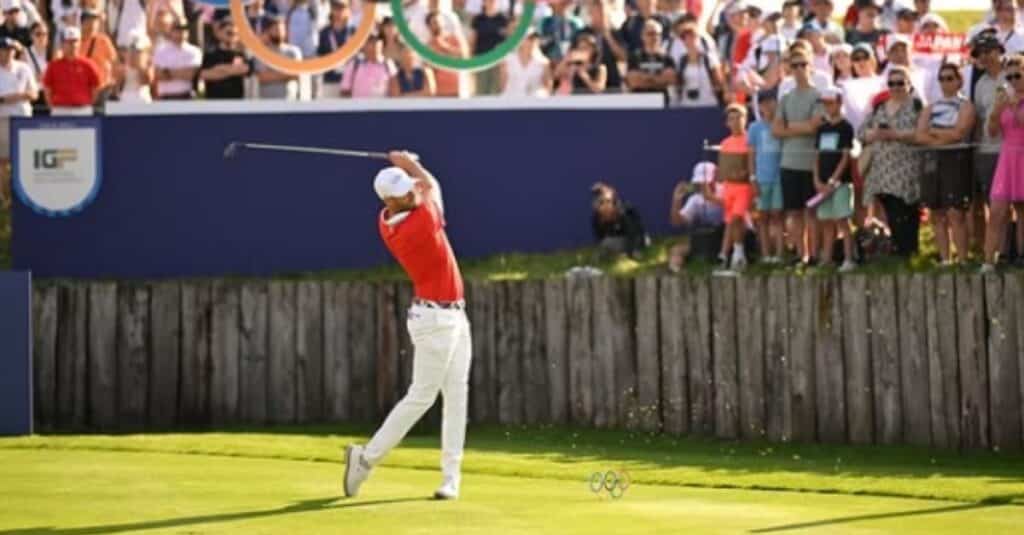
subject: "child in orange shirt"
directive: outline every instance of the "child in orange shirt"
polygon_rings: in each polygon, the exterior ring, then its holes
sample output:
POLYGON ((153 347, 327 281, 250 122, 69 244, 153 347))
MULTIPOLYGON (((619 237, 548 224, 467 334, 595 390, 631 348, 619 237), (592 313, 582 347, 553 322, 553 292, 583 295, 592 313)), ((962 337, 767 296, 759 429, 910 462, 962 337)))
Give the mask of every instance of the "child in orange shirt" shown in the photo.
POLYGON ((749 162, 749 148, 746 129, 747 111, 743 106, 734 103, 725 109, 726 124, 731 134, 720 143, 718 170, 718 177, 723 183, 722 194, 720 200, 723 206, 723 215, 726 227, 723 237, 720 255, 721 266, 718 272, 722 274, 728 274, 745 269, 747 262, 744 250, 744 238, 752 202, 755 195, 755 188, 751 181, 752 174, 749 162), (731 262, 729 255, 731 249, 731 262))

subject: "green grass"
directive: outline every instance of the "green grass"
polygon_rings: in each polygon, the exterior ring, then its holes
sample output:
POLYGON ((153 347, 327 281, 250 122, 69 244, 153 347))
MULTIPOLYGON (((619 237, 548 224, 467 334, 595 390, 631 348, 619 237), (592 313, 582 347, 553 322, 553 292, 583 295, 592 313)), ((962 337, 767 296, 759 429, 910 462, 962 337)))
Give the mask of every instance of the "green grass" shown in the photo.
POLYGON ((423 501, 438 482, 436 436, 412 436, 377 469, 357 500, 340 498, 341 447, 352 440, 366 440, 360 430, 319 427, 269 430, 108 436, 41 436, 0 440, 0 483, 6 505, 0 509, 0 533, 339 533, 457 533, 461 534, 534 533, 746 533, 798 531, 812 533, 1017 533, 1024 520, 1024 456, 987 452, 961 455, 916 448, 746 444, 635 433, 513 428, 470 429, 462 500, 453 504, 423 501), (634 483, 621 501, 594 496, 583 482, 593 471, 628 469, 634 483))

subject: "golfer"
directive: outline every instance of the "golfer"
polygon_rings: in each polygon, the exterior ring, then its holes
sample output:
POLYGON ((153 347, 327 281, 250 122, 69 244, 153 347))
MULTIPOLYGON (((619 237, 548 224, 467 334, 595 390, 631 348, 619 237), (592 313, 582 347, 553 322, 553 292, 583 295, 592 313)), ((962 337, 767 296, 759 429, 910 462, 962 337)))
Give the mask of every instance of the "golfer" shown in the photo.
POLYGON ((381 170, 375 178, 374 187, 384 206, 378 218, 378 226, 383 241, 414 284, 414 298, 408 313, 407 326, 415 349, 412 382, 406 395, 390 413, 381 427, 366 446, 351 445, 346 449, 345 496, 355 496, 371 471, 403 438, 434 402, 440 390, 444 398, 442 432, 442 484, 433 496, 437 499, 456 499, 459 495, 461 463, 465 439, 469 373, 471 358, 470 330, 463 299, 463 283, 458 264, 445 232, 444 210, 439 183, 409 152, 393 151, 387 155, 394 166, 381 170))

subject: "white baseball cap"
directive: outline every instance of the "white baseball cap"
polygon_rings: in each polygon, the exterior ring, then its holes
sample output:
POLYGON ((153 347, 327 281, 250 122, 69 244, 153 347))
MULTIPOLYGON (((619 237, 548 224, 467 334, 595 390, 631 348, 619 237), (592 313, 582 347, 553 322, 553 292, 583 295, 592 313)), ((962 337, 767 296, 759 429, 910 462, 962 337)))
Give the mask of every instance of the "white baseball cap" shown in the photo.
POLYGON ((922 27, 927 24, 934 24, 938 26, 941 30, 946 31, 948 30, 948 25, 946 21, 939 15, 935 13, 927 13, 918 20, 918 26, 922 27))
POLYGON ((377 194, 382 200, 388 198, 403 197, 415 188, 415 182, 405 171, 398 167, 393 166, 382 169, 376 176, 374 182, 374 188, 377 194))
POLYGON ((21 4, 20 0, 2 0, 0 3, 0 9, 4 12, 21 9, 21 4))
POLYGON ((907 36, 900 34, 890 34, 888 37, 888 41, 886 45, 886 51, 891 50, 895 45, 902 44, 908 46, 908 52, 911 46, 911 41, 907 36))
POLYGON ((62 36, 63 41, 80 40, 81 38, 80 30, 77 27, 69 26, 63 29, 62 36))
POLYGON ((704 161, 696 164, 693 170, 693 175, 691 179, 691 183, 696 184, 701 184, 711 182, 713 181, 717 170, 717 167, 715 163, 708 161, 704 161))
POLYGON ((829 101, 838 100, 842 100, 843 92, 841 88, 837 86, 828 86, 820 91, 819 98, 821 100, 829 101))

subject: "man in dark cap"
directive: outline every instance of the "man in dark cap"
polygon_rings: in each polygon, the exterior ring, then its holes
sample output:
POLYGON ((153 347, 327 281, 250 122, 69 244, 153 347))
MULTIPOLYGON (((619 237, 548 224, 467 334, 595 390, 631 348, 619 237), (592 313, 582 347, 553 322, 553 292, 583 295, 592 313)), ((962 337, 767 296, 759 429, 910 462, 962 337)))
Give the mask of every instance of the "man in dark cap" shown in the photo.
POLYGON ((974 221, 972 236, 979 244, 983 242, 984 220, 984 208, 995 169, 1001 145, 1001 139, 989 135, 986 120, 995 103, 998 87, 1004 83, 1002 60, 1005 50, 1002 44, 991 31, 982 31, 971 42, 971 53, 974 63, 973 67, 968 67, 963 79, 967 82, 966 92, 975 107, 977 120, 972 140, 977 144, 974 159, 974 171, 976 199, 974 208, 975 212, 974 217, 969 219, 969 230, 974 221))

